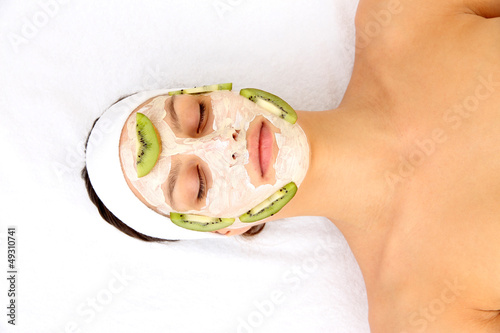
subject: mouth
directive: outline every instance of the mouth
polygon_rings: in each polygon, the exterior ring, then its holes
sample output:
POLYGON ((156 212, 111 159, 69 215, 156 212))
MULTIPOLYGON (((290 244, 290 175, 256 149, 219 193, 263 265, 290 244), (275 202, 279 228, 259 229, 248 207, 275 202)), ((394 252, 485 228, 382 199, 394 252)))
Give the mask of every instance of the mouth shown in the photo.
POLYGON ((273 167, 278 151, 275 135, 275 131, 272 124, 266 119, 263 117, 259 119, 256 119, 251 123, 247 133, 247 148, 249 155, 249 162, 247 172, 252 175, 258 177, 259 179, 255 178, 251 183, 255 186, 259 186, 265 184, 273 184, 275 181, 274 167, 273 167))
POLYGON ((266 175, 269 169, 272 157, 273 147, 273 134, 271 130, 263 120, 259 131, 258 144, 258 157, 261 174, 262 178, 266 175))

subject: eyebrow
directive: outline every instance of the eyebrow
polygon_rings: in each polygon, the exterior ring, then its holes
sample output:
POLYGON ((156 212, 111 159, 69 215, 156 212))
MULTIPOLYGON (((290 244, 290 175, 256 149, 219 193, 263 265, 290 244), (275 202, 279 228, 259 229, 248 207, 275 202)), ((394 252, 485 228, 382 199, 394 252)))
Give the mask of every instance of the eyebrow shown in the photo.
POLYGON ((172 168, 168 177, 167 184, 168 182, 168 189, 167 194, 170 202, 171 207, 173 208, 174 204, 173 193, 179 173, 181 165, 181 162, 178 160, 171 162, 173 163, 172 168))
POLYGON ((177 95, 173 95, 168 101, 166 106, 166 110, 168 114, 170 114, 171 117, 173 122, 173 127, 178 130, 180 131, 180 125, 179 121, 178 116, 174 107, 174 105, 175 99, 177 95))

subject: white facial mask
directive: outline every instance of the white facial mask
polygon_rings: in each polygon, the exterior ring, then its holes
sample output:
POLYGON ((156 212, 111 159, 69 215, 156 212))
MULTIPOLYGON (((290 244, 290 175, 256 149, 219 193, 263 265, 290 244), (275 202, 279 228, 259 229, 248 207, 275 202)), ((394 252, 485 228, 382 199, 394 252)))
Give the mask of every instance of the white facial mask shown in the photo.
POLYGON ((251 101, 233 92, 219 91, 210 94, 214 117, 213 132, 201 138, 178 138, 164 120, 166 113, 163 107, 168 96, 159 96, 137 111, 146 115, 158 129, 162 143, 162 151, 156 165, 148 175, 138 178, 135 167, 135 143, 136 139, 135 124, 135 112, 126 123, 127 136, 120 148, 120 155, 123 169, 132 184, 151 206, 161 213, 167 215, 174 210, 166 203, 166 183, 170 170, 171 156, 178 154, 194 154, 206 163, 211 171, 212 187, 208 190, 206 205, 199 210, 193 210, 181 213, 194 214, 217 217, 237 217, 259 204, 292 180, 298 187, 303 180, 309 165, 309 148, 305 134, 297 124, 293 125, 261 108, 251 101), (252 183, 245 167, 249 162, 246 138, 250 123, 260 114, 280 130, 274 134, 279 151, 274 166, 276 174, 276 182, 255 187, 252 183), (236 130, 239 131, 236 140, 232 137, 236 130))

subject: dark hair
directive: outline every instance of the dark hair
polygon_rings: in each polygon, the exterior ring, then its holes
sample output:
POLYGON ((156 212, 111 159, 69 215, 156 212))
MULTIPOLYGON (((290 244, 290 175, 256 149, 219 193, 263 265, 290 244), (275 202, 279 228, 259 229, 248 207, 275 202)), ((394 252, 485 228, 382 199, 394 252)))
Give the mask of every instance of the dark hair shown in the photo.
MULTIPOLYGON (((85 186, 90 199, 97 208, 102 218, 111 225, 126 234, 132 237, 143 241, 150 242, 179 241, 177 240, 172 240, 153 237, 143 234, 131 228, 124 223, 111 212, 107 208, 97 195, 91 183, 86 166, 82 170, 81 175, 85 183, 85 186)), ((262 231, 265 225, 266 224, 261 224, 252 227, 242 235, 247 237, 256 235, 262 231)), ((91 132, 99 118, 94 121, 94 122, 87 138, 85 148, 87 147, 91 132)))
POLYGON ((90 199, 94 204, 97 208, 99 213, 104 220, 113 226, 131 237, 136 238, 143 241, 152 242, 174 241, 176 240, 170 240, 152 237, 141 233, 131 228, 125 224, 110 211, 106 207, 97 195, 91 184, 86 167, 82 169, 81 175, 85 183, 85 186, 90 199))

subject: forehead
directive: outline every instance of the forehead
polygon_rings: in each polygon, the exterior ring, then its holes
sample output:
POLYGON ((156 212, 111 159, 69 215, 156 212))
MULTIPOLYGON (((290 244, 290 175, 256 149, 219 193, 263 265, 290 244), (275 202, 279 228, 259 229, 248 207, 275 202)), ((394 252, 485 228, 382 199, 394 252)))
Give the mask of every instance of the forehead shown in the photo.
POLYGON ((148 99, 142 103, 132 111, 127 119, 123 128, 125 129, 128 123, 135 122, 135 116, 137 112, 145 113, 148 117, 153 117, 155 113, 161 113, 165 108, 165 102, 171 97, 167 95, 160 95, 148 99))
MULTIPOLYGON (((139 192, 147 205, 159 208, 163 212, 170 212, 171 210, 165 199, 160 187, 166 180, 170 170, 170 158, 164 154, 160 154, 153 170, 144 177, 138 178, 136 169, 137 149, 136 118, 137 112, 141 112, 151 120, 159 132, 164 131, 169 131, 169 125, 162 120, 165 116, 164 103, 170 97, 163 95, 150 98, 142 103, 131 112, 122 129, 119 145, 119 154, 122 171, 131 189, 137 195, 139 192)), ((160 142, 165 141, 164 135, 160 134, 160 142)))

